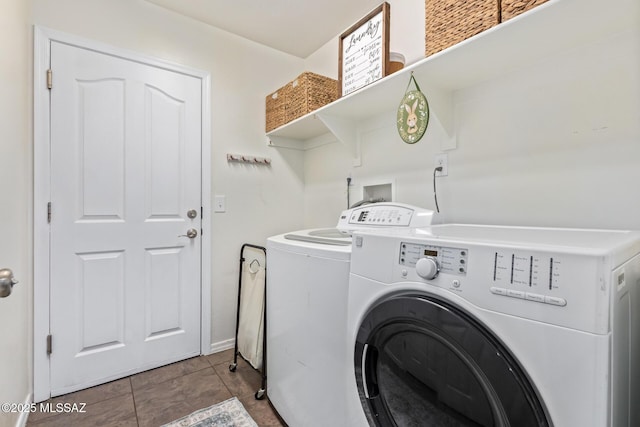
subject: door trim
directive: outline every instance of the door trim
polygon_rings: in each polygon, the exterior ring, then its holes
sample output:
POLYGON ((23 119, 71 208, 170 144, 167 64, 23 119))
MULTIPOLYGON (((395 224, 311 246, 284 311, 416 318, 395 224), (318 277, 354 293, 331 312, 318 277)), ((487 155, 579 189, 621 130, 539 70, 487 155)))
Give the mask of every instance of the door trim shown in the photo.
POLYGON ((34 80, 33 84, 34 108, 34 195, 33 204, 34 273, 33 366, 33 378, 34 402, 47 400, 51 396, 50 369, 46 338, 50 330, 50 274, 50 243, 49 224, 47 220, 47 204, 50 200, 50 105, 46 74, 49 67, 51 55, 50 43, 54 41, 180 73, 200 79, 202 88, 201 101, 201 171, 202 229, 201 240, 201 327, 200 354, 208 354, 211 350, 211 217, 211 100, 210 96, 211 78, 209 73, 148 56, 39 26, 34 26, 34 80))

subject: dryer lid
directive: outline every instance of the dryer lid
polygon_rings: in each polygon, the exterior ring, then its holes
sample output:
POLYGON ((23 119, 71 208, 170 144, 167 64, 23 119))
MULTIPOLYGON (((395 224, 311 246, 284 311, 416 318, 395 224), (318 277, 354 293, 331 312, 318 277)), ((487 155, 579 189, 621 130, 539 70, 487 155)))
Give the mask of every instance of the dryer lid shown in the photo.
POLYGON ((291 233, 283 235, 285 239, 290 240, 305 242, 339 246, 351 246, 351 237, 340 234, 339 236, 331 235, 329 237, 325 237, 320 234, 319 236, 315 235, 314 236, 311 232, 307 234, 295 234, 291 233))

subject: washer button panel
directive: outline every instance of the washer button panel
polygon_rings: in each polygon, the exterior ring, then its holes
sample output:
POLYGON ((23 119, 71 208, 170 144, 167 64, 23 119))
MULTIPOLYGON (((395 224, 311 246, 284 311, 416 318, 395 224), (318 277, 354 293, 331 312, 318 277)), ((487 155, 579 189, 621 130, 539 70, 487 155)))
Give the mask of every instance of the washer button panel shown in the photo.
POLYGON ((511 289, 507 289, 499 287, 491 287, 490 292, 495 295, 503 296, 541 303, 562 307, 567 305, 566 299, 559 297, 549 296, 515 290, 511 289))

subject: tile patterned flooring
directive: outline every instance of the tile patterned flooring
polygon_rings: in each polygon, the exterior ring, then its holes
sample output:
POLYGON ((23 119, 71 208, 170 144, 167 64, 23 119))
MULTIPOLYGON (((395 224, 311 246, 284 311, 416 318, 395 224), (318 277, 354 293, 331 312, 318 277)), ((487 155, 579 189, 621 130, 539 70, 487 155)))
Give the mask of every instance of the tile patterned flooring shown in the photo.
POLYGON ((28 419, 27 427, 81 427, 85 426, 96 427, 156 427, 182 417, 199 409, 207 407, 232 397, 237 397, 258 425, 266 427, 283 427, 284 423, 280 420, 266 398, 262 400, 255 400, 254 394, 260 388, 261 375, 239 356, 236 372, 230 372, 228 368, 233 359, 233 349, 206 356, 196 357, 91 388, 51 399, 46 402, 55 405, 59 403, 86 403, 85 413, 57 413, 37 412, 31 413, 28 419))

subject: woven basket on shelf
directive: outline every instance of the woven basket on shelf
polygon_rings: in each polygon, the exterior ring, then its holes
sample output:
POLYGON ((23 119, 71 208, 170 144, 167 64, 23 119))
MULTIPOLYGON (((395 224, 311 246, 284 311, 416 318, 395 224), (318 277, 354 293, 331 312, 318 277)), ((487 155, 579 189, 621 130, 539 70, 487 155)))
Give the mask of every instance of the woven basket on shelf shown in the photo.
POLYGON ((319 108, 335 100, 339 97, 339 90, 338 81, 324 76, 309 72, 305 72, 292 81, 266 97, 266 132, 269 132, 293 120, 319 108))
POLYGON ((267 96, 265 104, 266 110, 266 126, 265 124, 266 133, 285 124, 285 114, 286 92, 286 87, 284 87, 279 89, 275 92, 267 96))
POLYGON ((425 0, 425 55, 429 56, 447 48, 496 25, 500 22, 499 0, 425 0))
POLYGON ((338 81, 324 76, 309 72, 305 72, 299 76, 287 85, 285 116, 285 122, 287 123, 321 107, 339 98, 338 81))
POLYGON ((505 21, 548 1, 549 0, 501 0, 502 21, 505 21))

